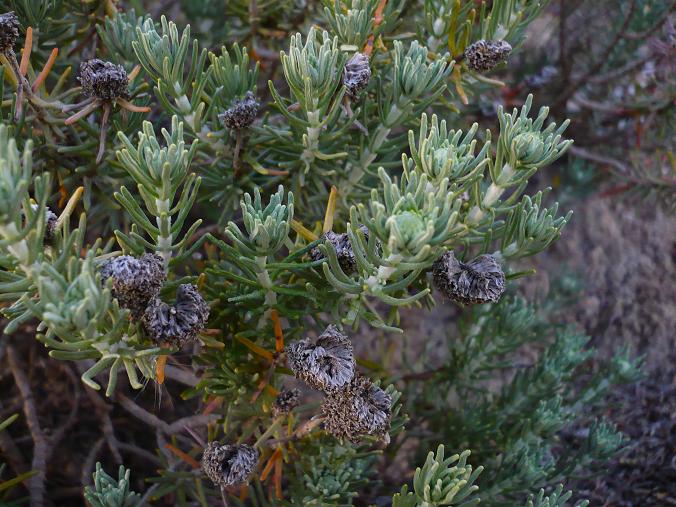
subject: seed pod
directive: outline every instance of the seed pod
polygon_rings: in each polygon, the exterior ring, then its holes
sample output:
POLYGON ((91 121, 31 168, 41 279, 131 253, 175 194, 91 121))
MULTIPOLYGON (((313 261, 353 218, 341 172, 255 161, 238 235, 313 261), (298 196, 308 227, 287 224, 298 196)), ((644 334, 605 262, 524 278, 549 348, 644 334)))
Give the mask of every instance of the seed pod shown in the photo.
POLYGON ((286 348, 287 362, 297 378, 302 380, 312 387, 319 390, 327 390, 342 387, 351 381, 355 372, 355 362, 352 344, 348 337, 339 332, 335 325, 329 325, 323 333, 315 340, 308 338, 289 344, 286 348))
POLYGON ((351 99, 356 100, 361 91, 367 87, 371 77, 371 71, 368 56, 360 52, 356 52, 345 65, 343 76, 343 83, 346 88, 346 93, 351 99))
POLYGON ((16 41, 19 36, 19 30, 20 24, 18 18, 14 12, 11 11, 4 14, 0 15, 0 53, 4 54, 13 51, 16 41))
POLYGON ((220 120, 226 128, 233 130, 240 130, 249 127, 253 122, 258 114, 259 104, 251 91, 247 91, 243 99, 234 101, 231 107, 218 116, 220 120))
POLYGON ((373 383, 367 378, 357 374, 352 381, 342 389, 335 389, 328 392, 322 406, 322 413, 325 419, 324 424, 326 431, 335 436, 356 443, 365 435, 385 436, 390 426, 391 408, 392 401, 390 395, 373 383))
POLYGON ((246 444, 232 445, 221 445, 219 442, 211 441, 204 450, 201 462, 201 467, 204 473, 217 485, 225 488, 246 483, 258 464, 259 454, 256 449, 246 444))
POLYGON ((156 297, 151 300, 144 312, 142 322, 145 330, 152 340, 159 344, 170 343, 179 347, 195 339, 198 333, 203 330, 209 315, 209 307, 193 284, 183 284, 178 287, 176 295, 176 301, 174 305, 169 305, 156 297))
POLYGON ((497 302, 505 290, 505 276, 499 264, 492 255, 480 255, 468 263, 464 263, 457 260, 452 251, 448 251, 433 264, 433 277, 436 287, 451 300, 464 305, 492 302, 497 302))
MULTIPOLYGON (((47 242, 51 241, 54 235, 58 218, 56 214, 52 212, 49 207, 45 207, 45 223, 44 240, 47 242)), ((31 205, 33 211, 37 211, 39 207, 36 203, 31 205)), ((22 210, 22 221, 25 226, 25 214, 22 210)))
POLYGON ((143 314, 148 304, 159 292, 166 277, 163 260, 158 254, 145 254, 138 259, 127 255, 114 258, 102 265, 100 269, 101 276, 104 282, 111 277, 113 281, 113 296, 117 299, 121 306, 130 310, 134 318, 139 319, 143 314))
POLYGON ((55 231, 58 218, 56 214, 47 207, 45 209, 45 218, 46 222, 44 236, 45 241, 50 241, 53 239, 55 231))
POLYGON ((470 69, 479 72, 485 72, 491 70, 498 64, 507 58, 512 49, 511 45, 507 42, 503 40, 489 41, 483 40, 479 40, 467 47, 464 52, 464 56, 470 69))
POLYGON ((299 405, 300 389, 291 389, 289 390, 284 390, 279 393, 276 398, 272 408, 272 412, 275 417, 289 413, 292 410, 299 405))
POLYGON ((111 101, 119 98, 128 99, 129 97, 128 86, 129 78, 123 66, 97 59, 91 59, 80 63, 80 76, 78 79, 82 86, 84 93, 89 96, 97 98, 104 101, 111 101))
MULTIPOLYGON (((331 243, 336 251, 337 257, 342 270, 347 274, 355 273, 357 267, 354 252, 347 233, 337 233, 330 231, 323 235, 322 239, 326 242, 331 243)), ((326 258, 319 248, 315 247, 310 252, 311 258, 315 261, 326 258)), ((365 226, 361 224, 359 228, 363 231, 367 242, 369 238, 369 229, 365 226)))

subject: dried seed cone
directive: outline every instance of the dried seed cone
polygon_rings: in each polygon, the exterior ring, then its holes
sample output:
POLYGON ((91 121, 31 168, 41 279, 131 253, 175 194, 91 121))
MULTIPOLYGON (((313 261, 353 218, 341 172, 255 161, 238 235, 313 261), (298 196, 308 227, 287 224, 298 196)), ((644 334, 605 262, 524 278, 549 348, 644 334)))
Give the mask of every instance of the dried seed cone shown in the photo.
POLYGON ((45 217, 46 223, 44 237, 45 241, 51 241, 53 238, 56 230, 56 226, 58 218, 57 215, 48 208, 45 208, 45 217))
MULTIPOLYGON (((354 251, 351 244, 347 233, 337 233, 330 231, 321 236, 323 240, 332 244, 336 252, 339 264, 341 268, 347 275, 355 272, 357 268, 354 251)), ((319 248, 315 247, 310 252, 311 258, 315 261, 326 258, 319 248)), ((359 227, 363 232, 367 242, 369 238, 369 232, 367 226, 362 225, 359 227)))
POLYGON ((114 258, 102 265, 100 269, 101 276, 104 282, 111 277, 113 281, 113 295, 118 301, 122 307, 130 310, 134 318, 139 319, 143 314, 148 304, 159 292, 166 277, 162 258, 156 254, 145 254, 138 259, 127 255, 114 258))
POLYGON ((315 340, 308 338, 289 344, 286 348, 287 362, 296 377, 304 381, 313 388, 320 390, 328 390, 342 387, 351 381, 355 372, 355 362, 352 344, 348 337, 339 332, 335 325, 329 325, 323 333, 315 340))
POLYGON ((247 483, 250 476, 256 468, 259 458, 259 454, 256 449, 246 444, 236 445, 222 445, 215 441, 209 443, 204 450, 201 462, 201 466, 204 473, 217 485, 223 487, 228 487, 247 483))
POLYGON ((276 398, 272 410, 273 416, 277 417, 288 413, 299 405, 300 391, 299 389, 282 390, 276 398))
POLYGON ((358 375, 344 388, 329 391, 322 406, 322 413, 325 419, 324 424, 326 431, 335 436, 356 443, 365 435, 379 436, 384 437, 390 427, 391 409, 392 401, 390 395, 365 377, 358 375))
MULTIPOLYGON (((56 231, 56 226, 58 219, 57 215, 48 207, 45 207, 45 224, 44 239, 47 243, 52 240, 56 231)), ((22 220, 25 225, 26 218, 25 213, 22 210, 22 220)), ((39 207, 37 204, 33 204, 32 207, 33 211, 37 211, 39 207)))
POLYGON ((123 66, 97 59, 91 59, 80 63, 80 77, 78 78, 86 95, 106 101, 111 101, 119 98, 128 99, 129 97, 128 86, 129 78, 123 66))
POLYGON ((258 114, 259 104, 251 91, 248 91, 243 99, 234 101, 231 107, 219 115, 219 118, 225 127, 232 130, 240 130, 249 127, 253 122, 258 114))
POLYGON ((491 255, 480 255, 468 263, 464 263, 457 260, 452 251, 448 251, 433 264, 433 277, 436 287, 447 297, 453 301, 464 305, 497 302, 505 290, 505 275, 496 259, 491 255))
POLYGON ((4 54, 13 51, 16 41, 19 36, 19 30, 20 24, 18 18, 14 12, 11 11, 4 14, 0 15, 0 53, 4 54))
POLYGON ((467 47, 464 52, 464 56, 470 69, 479 72, 485 72, 493 69, 496 65, 505 60, 510 53, 512 49, 511 45, 507 42, 503 40, 489 41, 483 40, 479 40, 467 47))
POLYGON ((179 347, 189 342, 194 341, 198 333, 204 329, 209 315, 209 306, 193 284, 183 284, 178 287, 176 295, 176 301, 174 305, 170 305, 155 297, 148 305, 142 317, 142 323, 149 337, 158 344, 170 343, 179 347))
POLYGON ((362 53, 356 52, 345 65, 343 75, 343 83, 346 88, 346 94, 352 99, 356 99, 362 90, 366 89, 371 77, 371 71, 368 56, 362 53))

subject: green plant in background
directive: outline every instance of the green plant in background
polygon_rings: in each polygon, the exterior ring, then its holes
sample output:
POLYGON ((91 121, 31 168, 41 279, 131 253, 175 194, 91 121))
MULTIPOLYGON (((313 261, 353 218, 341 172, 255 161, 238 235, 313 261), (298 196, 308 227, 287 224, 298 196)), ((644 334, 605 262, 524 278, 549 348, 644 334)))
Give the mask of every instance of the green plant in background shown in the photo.
POLYGON ((140 498, 137 494, 130 490, 129 480, 130 474, 130 470, 124 468, 124 466, 120 466, 117 480, 110 476, 104 471, 99 463, 97 463, 95 473, 93 474, 94 482, 94 487, 85 486, 84 496, 87 501, 93 507, 131 507, 138 504, 140 498))
MULTIPOLYGON (((0 7, 17 12, 20 27, 0 21, 0 42, 6 45, 0 145, 0 297, 8 343, 14 348, 29 322, 37 322, 36 338, 60 361, 77 361, 86 388, 98 389, 156 431, 158 457, 143 500, 207 506, 214 502, 293 505, 347 505, 390 496, 400 485, 378 480, 375 468, 401 462, 406 475, 418 458, 427 460, 393 499, 393 505, 564 505, 570 496, 561 490, 527 500, 533 491, 553 487, 613 454, 623 439, 604 421, 592 422, 611 386, 635 379, 637 364, 620 354, 580 387, 572 388, 577 372, 591 356, 586 337, 552 323, 512 292, 528 258, 551 246, 571 217, 543 203, 549 189, 534 191, 532 177, 562 156, 573 142, 562 138, 569 121, 547 123, 547 107, 532 115, 532 94, 510 113, 501 108, 484 129, 463 119, 463 105, 502 83, 486 75, 522 43, 524 30, 547 2, 496 0, 488 7, 465 1, 326 0, 320 8, 300 2, 234 2, 221 28, 208 35, 209 2, 187 2, 183 13, 195 20, 200 40, 192 39, 190 25, 161 16, 157 23, 139 0, 127 12, 110 0, 81 3, 2 1, 0 7), (129 79, 120 81, 104 112, 117 135, 100 138, 94 119, 66 117, 81 90, 70 69, 93 57, 121 65, 129 79), (191 414, 172 423, 137 406, 125 393, 153 382, 161 387, 168 377, 190 385, 181 397, 191 414), (452 300, 468 307, 441 347, 407 330, 402 317, 452 300), (562 456, 553 451, 567 427, 583 424, 589 436, 562 456), (534 347, 532 364, 513 366, 523 347, 534 347), (444 447, 472 450, 444 458, 444 447), (98 43, 93 47, 81 40, 85 32, 98 43), (51 47, 63 48, 58 56, 46 56, 51 47), (45 62, 37 77, 30 66, 45 62)), ((137 505, 123 466, 117 482, 98 467, 84 497, 93 505, 137 505)), ((102 71, 95 81, 105 88, 112 76, 102 71)))

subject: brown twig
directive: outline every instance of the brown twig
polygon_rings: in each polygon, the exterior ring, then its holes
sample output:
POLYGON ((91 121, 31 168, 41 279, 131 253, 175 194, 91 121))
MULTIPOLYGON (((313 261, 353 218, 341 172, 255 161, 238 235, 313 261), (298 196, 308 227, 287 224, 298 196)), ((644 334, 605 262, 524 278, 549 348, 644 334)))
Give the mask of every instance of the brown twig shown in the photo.
POLYGON ((636 6, 636 0, 631 0, 630 6, 621 26, 609 44, 605 48, 600 55, 587 71, 570 85, 562 92, 554 103, 554 107, 565 104, 572 95, 579 89, 586 84, 591 77, 597 74, 606 62, 609 56, 620 40, 624 36, 634 14, 636 6))
POLYGON ((105 152, 106 138, 109 125, 109 119, 112 107, 110 103, 104 103, 102 107, 103 107, 103 113, 100 126, 99 146, 96 159, 97 164, 101 163, 105 152))
POLYGON ((165 434, 170 435, 178 433, 186 427, 205 425, 217 419, 219 416, 210 414, 209 415, 199 414, 182 418, 170 424, 162 420, 138 405, 123 394, 118 393, 117 397, 121 407, 139 419, 145 422, 152 427, 165 434))
POLYGON ((13 347, 9 346, 7 350, 8 363, 23 401, 23 409, 29 430, 34 443, 32 463, 30 468, 37 473, 29 479, 30 504, 34 507, 40 507, 44 505, 44 500, 47 458, 49 451, 49 443, 40 425, 34 398, 28 379, 25 373, 25 369, 13 347))
POLYGON ((94 468, 96 459, 105 441, 104 437, 100 437, 95 443, 90 450, 83 464, 81 474, 80 480, 82 487, 88 486, 92 484, 92 471, 94 468))
POLYGON ((105 402, 93 389, 85 389, 85 393, 94 406, 95 411, 100 421, 105 440, 112 454, 116 464, 122 464, 123 462, 120 452, 120 445, 115 435, 114 428, 109 414, 112 409, 112 407, 105 402))

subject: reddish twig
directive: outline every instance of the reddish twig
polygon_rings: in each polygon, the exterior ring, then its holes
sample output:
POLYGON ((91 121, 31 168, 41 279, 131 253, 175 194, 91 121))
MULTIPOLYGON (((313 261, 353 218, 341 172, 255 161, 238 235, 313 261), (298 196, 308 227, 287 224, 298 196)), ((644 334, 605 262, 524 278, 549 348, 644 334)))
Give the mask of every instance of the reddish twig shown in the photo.
POLYGON ((375 36, 375 32, 383 20, 383 12, 387 4, 387 0, 380 0, 375 12, 374 15, 373 33, 370 35, 366 45, 363 52, 366 56, 370 56, 372 54, 375 36))

